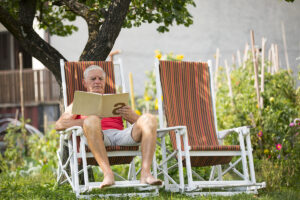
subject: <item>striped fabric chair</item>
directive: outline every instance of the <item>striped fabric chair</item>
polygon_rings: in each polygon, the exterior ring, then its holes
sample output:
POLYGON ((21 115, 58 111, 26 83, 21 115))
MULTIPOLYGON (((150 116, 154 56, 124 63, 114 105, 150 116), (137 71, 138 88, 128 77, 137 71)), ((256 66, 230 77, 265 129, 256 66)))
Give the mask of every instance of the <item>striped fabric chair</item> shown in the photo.
MULTIPOLYGON (((82 127, 75 126, 66 130, 61 134, 60 141, 60 148, 57 153, 59 161, 58 174, 57 181, 62 184, 67 181, 71 184, 73 191, 76 193, 77 197, 84 197, 81 193, 100 187, 101 182, 89 182, 88 169, 93 165, 97 165, 97 163, 89 149, 88 149, 85 137, 83 133, 82 127), (68 160, 64 158, 64 146, 67 146, 69 154, 68 160), (84 185, 80 185, 79 176, 83 172, 84 181, 84 185), (81 163, 83 169, 79 171, 78 167, 81 163), (68 179, 62 181, 63 175, 68 179)), ((115 66, 120 66, 120 73, 122 70, 121 62, 117 63, 102 61, 65 62, 61 59, 61 69, 64 103, 65 109, 73 100, 75 90, 86 91, 82 83, 84 70, 91 65, 97 65, 102 67, 106 74, 106 80, 105 93, 116 93, 115 74, 115 66)), ((134 157, 142 155, 141 154, 138 146, 110 146, 106 148, 108 155, 110 165, 130 164, 128 178, 125 178, 115 173, 122 181, 116 181, 116 184, 110 188, 123 187, 147 187, 147 184, 140 184, 138 179, 136 181, 136 172, 135 168, 134 157)), ((138 195, 142 196, 153 195, 157 195, 158 191, 157 187, 148 188, 153 192, 135 193, 129 195, 138 195)), ((107 194, 98 196, 102 197, 111 196, 124 196, 124 194, 107 194)), ((121 74, 121 82, 124 83, 123 77, 121 74)), ((122 89, 125 93, 124 85, 122 83, 122 89)), ((155 175, 156 170, 153 170, 155 175)), ((156 165, 155 161, 153 164, 156 165)))
MULTIPOLYGON (((201 194, 207 194, 203 192, 199 193, 197 191, 207 188, 231 188, 229 194, 233 193, 234 188, 239 192, 256 192, 258 188, 263 187, 264 183, 260 184, 256 183, 249 131, 249 127, 241 127, 223 131, 217 131, 216 116, 212 90, 212 82, 210 74, 210 68, 207 63, 195 62, 169 61, 156 61, 156 68, 157 96, 159 104, 159 109, 160 129, 158 132, 161 140, 163 163, 159 165, 160 173, 164 174, 165 187, 167 190, 180 191, 190 195, 201 194), (240 145, 221 145, 225 136, 232 132, 238 132, 240 145), (203 178, 192 169, 194 167, 202 167, 205 166, 213 166, 209 180, 203 178), (223 176, 231 170, 239 176, 239 180, 235 180, 227 181, 223 180, 223 176), (179 184, 169 175, 168 170, 179 167, 179 184), (169 133, 173 151, 167 150, 165 138, 167 132, 169 133), (188 183, 184 185, 184 178, 183 167, 186 167, 186 172, 188 183), (178 162, 173 166, 169 167, 168 162, 175 158, 178 162), (235 168, 239 162, 242 162, 242 173, 235 168), (234 163, 230 162, 234 156, 238 156, 234 163), (164 115, 168 125, 163 124, 164 115), (250 176, 249 178, 248 165, 250 169, 250 176), (226 164, 227 169, 221 167, 226 164), (215 177, 216 170, 219 174, 215 177), (245 140, 247 144, 247 148, 245 148, 245 140), (200 179, 196 182, 194 178, 200 179)), ((215 194, 225 194, 224 191, 220 192, 216 191, 215 194)))

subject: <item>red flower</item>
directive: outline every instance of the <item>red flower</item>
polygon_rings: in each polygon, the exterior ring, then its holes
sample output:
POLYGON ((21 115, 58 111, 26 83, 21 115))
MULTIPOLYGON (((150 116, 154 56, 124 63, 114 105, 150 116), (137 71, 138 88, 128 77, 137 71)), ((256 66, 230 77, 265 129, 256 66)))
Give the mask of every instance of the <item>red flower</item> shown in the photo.
POLYGON ((282 149, 282 145, 281 144, 277 144, 276 147, 277 150, 281 150, 282 149))
POLYGON ((257 135, 258 137, 262 137, 263 133, 262 131, 259 131, 257 135))
POLYGON ((291 127, 295 126, 295 123, 292 122, 288 125, 291 127))

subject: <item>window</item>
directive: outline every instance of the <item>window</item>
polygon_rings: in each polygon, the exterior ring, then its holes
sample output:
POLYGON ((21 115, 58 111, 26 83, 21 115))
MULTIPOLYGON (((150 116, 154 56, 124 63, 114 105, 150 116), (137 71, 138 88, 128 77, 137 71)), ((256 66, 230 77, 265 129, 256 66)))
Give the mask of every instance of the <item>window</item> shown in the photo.
POLYGON ((11 69, 11 57, 10 59, 11 46, 9 45, 10 43, 10 37, 8 32, 0 32, 0 69, 3 70, 11 69))
POLYGON ((25 51, 21 46, 19 43, 9 32, 5 31, 6 32, 0 32, 0 70, 20 69, 19 68, 19 52, 22 52, 23 56, 23 68, 32 68, 32 56, 25 51))

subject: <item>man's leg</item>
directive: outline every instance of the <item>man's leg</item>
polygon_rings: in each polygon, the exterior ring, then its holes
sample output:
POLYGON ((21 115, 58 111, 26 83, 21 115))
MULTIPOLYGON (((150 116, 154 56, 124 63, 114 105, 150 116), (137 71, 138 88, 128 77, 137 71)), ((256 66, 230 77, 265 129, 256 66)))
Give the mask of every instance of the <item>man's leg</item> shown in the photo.
POLYGON ((104 177, 103 181, 99 188, 101 188, 115 184, 114 183, 114 175, 110 167, 110 166, 107 155, 103 140, 103 136, 101 126, 101 119, 96 116, 89 116, 89 117, 85 119, 83 125, 84 133, 87 139, 88 145, 94 156, 97 162, 103 171, 104 177))
POLYGON ((137 142, 141 142, 142 163, 141 176, 141 183, 145 183, 153 185, 161 185, 162 181, 153 177, 150 171, 154 153, 155 153, 156 142, 156 138, 157 132, 156 133, 157 126, 157 122, 156 117, 150 114, 145 114, 140 117, 139 118, 133 127, 132 134, 133 139, 137 142))

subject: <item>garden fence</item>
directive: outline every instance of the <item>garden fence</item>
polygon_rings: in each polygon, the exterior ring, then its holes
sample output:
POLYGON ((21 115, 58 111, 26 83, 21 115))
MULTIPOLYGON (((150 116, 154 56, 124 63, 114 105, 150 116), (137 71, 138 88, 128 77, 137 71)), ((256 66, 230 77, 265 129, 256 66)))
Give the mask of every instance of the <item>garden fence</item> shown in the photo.
MULTIPOLYGON (((25 105, 40 103, 51 103, 59 101, 60 89, 58 84, 55 79, 55 78, 49 70, 45 69, 40 70, 24 69, 23 72, 23 79, 24 101, 25 105)), ((5 70, 0 72, 0 107, 20 104, 20 75, 18 70, 5 70)))

